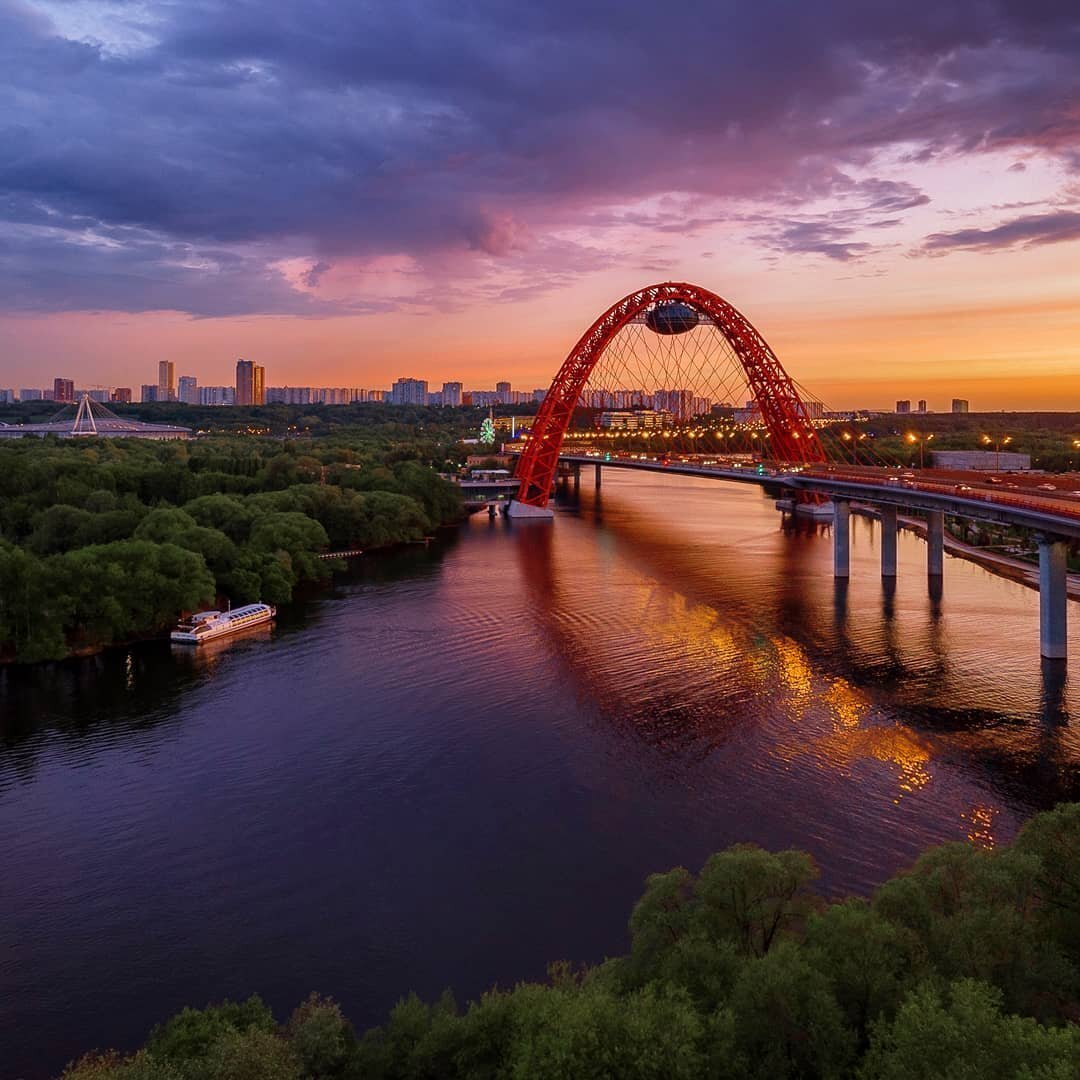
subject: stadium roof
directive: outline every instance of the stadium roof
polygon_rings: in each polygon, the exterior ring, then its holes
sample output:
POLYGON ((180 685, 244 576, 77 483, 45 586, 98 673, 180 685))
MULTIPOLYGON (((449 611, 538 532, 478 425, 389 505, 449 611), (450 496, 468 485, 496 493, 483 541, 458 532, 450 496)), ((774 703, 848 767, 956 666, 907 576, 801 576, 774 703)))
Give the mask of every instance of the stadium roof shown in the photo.
POLYGON ((166 439, 191 439, 192 428, 174 425, 154 424, 119 416, 100 403, 93 401, 84 393, 77 405, 67 405, 50 420, 44 423, 12 425, 0 424, 0 438, 41 437, 51 434, 61 438, 94 437, 166 439))

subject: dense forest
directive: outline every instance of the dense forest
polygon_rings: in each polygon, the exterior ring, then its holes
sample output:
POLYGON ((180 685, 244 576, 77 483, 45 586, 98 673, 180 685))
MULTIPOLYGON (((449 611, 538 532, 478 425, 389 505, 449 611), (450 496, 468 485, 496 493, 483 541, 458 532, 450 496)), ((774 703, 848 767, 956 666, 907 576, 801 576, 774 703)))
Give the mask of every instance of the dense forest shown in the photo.
POLYGON ((0 441, 0 657, 25 662, 48 660, 161 631, 175 623, 179 614, 218 602, 288 602, 299 584, 328 577, 333 564, 316 556, 329 550, 369 549, 417 539, 462 516, 459 492, 430 466, 452 467, 459 434, 454 428, 384 423, 380 416, 377 426, 344 428, 319 439, 212 435, 190 442, 97 439, 0 441))
POLYGON ((357 1036, 334 1002, 313 994, 280 1026, 259 998, 184 1011, 151 1031, 144 1048, 132 1056, 94 1053, 67 1068, 63 1080, 363 1080, 716 1078, 722 1080, 1076 1080, 1080 1065, 1080 804, 1068 804, 1030 820, 1011 846, 993 850, 955 842, 927 851, 911 870, 888 881, 873 898, 827 903, 813 888, 817 870, 808 854, 740 845, 711 857, 696 876, 681 868, 652 876, 630 918, 630 953, 580 971, 563 962, 550 967, 548 982, 493 990, 461 1009, 449 993, 432 1005, 411 997, 397 1004, 384 1025, 357 1036))

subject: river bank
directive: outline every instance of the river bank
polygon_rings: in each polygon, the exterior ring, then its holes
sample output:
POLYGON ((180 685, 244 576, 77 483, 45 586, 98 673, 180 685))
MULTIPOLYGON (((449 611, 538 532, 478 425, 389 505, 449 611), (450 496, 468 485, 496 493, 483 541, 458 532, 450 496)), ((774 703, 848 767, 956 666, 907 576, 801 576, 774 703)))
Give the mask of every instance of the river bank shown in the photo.
MULTIPOLYGON (((110 652, 118 652, 151 642, 167 640, 172 625, 168 628, 150 631, 107 642, 85 643, 71 647, 65 656, 35 661, 22 661, 9 649, 0 650, 0 668, 39 668, 52 664, 91 658, 110 652)), ((366 548, 331 552, 317 555, 319 561, 328 563, 332 574, 358 558, 387 556, 403 548, 419 545, 427 547, 456 532, 463 521, 457 521, 436 526, 434 535, 414 540, 405 540, 366 548)), ((309 580, 296 584, 291 601, 277 605, 282 614, 318 598, 334 582, 332 577, 322 581, 309 580)), ((220 595, 213 602, 217 610, 227 610, 229 603, 228 598, 220 595)), ((175 620, 179 621, 188 613, 181 611, 176 613, 175 620)))

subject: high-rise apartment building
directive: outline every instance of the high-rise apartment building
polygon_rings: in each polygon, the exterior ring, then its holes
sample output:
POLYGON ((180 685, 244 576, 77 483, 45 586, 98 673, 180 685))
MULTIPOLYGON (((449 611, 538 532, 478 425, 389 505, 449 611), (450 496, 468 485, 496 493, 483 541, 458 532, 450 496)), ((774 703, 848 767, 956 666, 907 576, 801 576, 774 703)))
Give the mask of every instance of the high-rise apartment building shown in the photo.
POLYGON ((230 386, 201 386, 199 390, 199 404, 206 406, 223 406, 236 404, 235 388, 230 386))
POLYGON ((175 366, 174 361, 160 361, 158 365, 158 388, 157 401, 176 401, 175 366))
POLYGON ((239 358, 236 364, 235 385, 235 400, 237 405, 252 405, 254 401, 254 362, 239 358))
POLYGON ((45 399, 45 392, 39 388, 20 388, 19 393, 19 401, 39 401, 45 399))
POLYGON ((920 399, 917 404, 917 412, 921 414, 926 414, 928 410, 927 405, 927 401, 924 399, 920 399))
POLYGON ((155 402, 159 400, 158 396, 159 390, 158 384, 142 384, 140 390, 140 401, 144 403, 155 402))
POLYGON ((192 405, 196 405, 200 404, 197 378, 196 376, 181 375, 178 380, 177 397, 180 402, 192 405))
POLYGON ((265 405, 265 369, 252 361, 239 359, 236 365, 236 405, 265 405))
POLYGON ((442 387, 441 396, 441 404, 444 406, 462 406, 463 383, 459 382, 445 382, 442 387))
POLYGON ((969 403, 967 399, 952 399, 951 408, 952 413, 965 413, 969 412, 969 403))
POLYGON ((898 414, 909 414, 911 411, 911 401, 908 399, 896 400, 895 412, 898 414))
POLYGON ((132 389, 125 387, 115 387, 111 394, 111 401, 115 403, 132 403, 132 389))
POLYGON ((390 396, 390 403, 396 405, 427 405, 428 385, 427 380, 423 380, 401 377, 393 383, 390 396))
POLYGON ((668 411, 676 421, 684 423, 694 415, 695 396, 690 389, 657 389, 653 395, 654 407, 656 411, 668 411))
POLYGON ((70 403, 74 401, 74 384, 73 380, 58 377, 54 379, 52 400, 63 403, 70 403))
POLYGON ((512 404, 511 393, 511 383, 507 381, 496 382, 496 393, 499 404, 512 404))

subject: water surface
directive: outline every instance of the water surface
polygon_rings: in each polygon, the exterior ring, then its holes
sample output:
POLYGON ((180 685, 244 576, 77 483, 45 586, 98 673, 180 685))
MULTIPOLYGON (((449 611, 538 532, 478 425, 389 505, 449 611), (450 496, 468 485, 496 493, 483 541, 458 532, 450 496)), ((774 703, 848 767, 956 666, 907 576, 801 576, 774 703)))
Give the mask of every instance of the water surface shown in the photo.
POLYGON ((27 672, 0 672, 0 1075, 38 1079, 89 1047, 139 1045, 151 1025, 184 1005, 259 991, 282 1016, 313 988, 336 997, 360 1026, 376 1022, 410 988, 429 998, 452 985, 462 998, 543 973, 549 959, 596 960, 626 947, 626 918, 647 874, 681 863, 696 870, 709 853, 741 840, 812 851, 828 893, 867 892, 933 842, 967 838, 986 845, 1006 841, 1031 812, 1080 795, 1077 689, 1059 670, 1039 662, 1037 593, 950 557, 941 593, 928 589, 923 542, 903 533, 895 589, 880 579, 874 522, 854 518, 851 584, 834 584, 827 528, 790 529, 757 489, 709 480, 610 472, 600 498, 588 490, 551 525, 474 519, 447 543, 365 560, 333 589, 283 615, 274 631, 220 644, 194 659, 162 642, 27 672))

